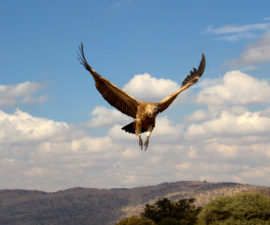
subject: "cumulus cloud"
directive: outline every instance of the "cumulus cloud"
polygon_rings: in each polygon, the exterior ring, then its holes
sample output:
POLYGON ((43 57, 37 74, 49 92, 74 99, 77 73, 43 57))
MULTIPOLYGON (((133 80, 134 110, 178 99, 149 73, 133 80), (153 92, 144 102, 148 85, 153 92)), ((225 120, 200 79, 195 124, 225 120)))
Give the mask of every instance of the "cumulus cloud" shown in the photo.
POLYGON ((24 82, 19 84, 11 85, 0 85, 0 107, 14 106, 18 103, 41 103, 47 100, 47 96, 45 95, 39 96, 35 96, 36 93, 42 90, 46 87, 46 83, 30 82, 24 82))
POLYGON ((218 118, 214 118, 208 121, 206 121, 200 124, 191 124, 188 128, 186 135, 190 137, 198 137, 203 138, 211 136, 215 136, 222 135, 220 136, 233 135, 231 136, 240 135, 251 135, 267 133, 270 129, 270 121, 269 117, 265 117, 261 116, 259 112, 246 112, 241 115, 236 115, 230 112, 226 111, 222 111, 218 118))
POLYGON ((171 80, 167 79, 158 79, 154 77, 147 73, 143 73, 145 74, 140 74, 136 75, 124 86, 123 90, 129 93, 140 100, 145 101, 151 101, 158 102, 164 98, 171 94, 175 91, 181 87, 175 82, 171 80))
POLYGON ((260 113, 261 116, 270 117, 270 107, 269 107, 261 112, 260 113))
POLYGON ((197 103, 202 104, 222 105, 225 104, 238 104, 243 105, 247 104, 270 103, 270 85, 266 81, 255 78, 247 74, 243 73, 239 71, 230 71, 225 74, 222 78, 217 80, 209 86, 203 87, 197 97, 197 103))
POLYGON ((97 106, 91 113, 92 117, 91 121, 87 124, 91 127, 99 127, 110 126, 116 124, 124 124, 129 122, 132 120, 120 112, 114 109, 110 109, 102 106, 97 106))
POLYGON ((142 151, 137 151, 137 149, 135 148, 128 148, 124 150, 121 154, 124 159, 133 159, 138 158, 142 155, 142 151))
POLYGON ((270 62, 270 32, 268 31, 267 33, 261 36, 258 40, 253 43, 247 45, 242 52, 239 58, 238 59, 234 59, 228 63, 229 65, 236 66, 243 66, 257 64, 268 62, 270 62))
POLYGON ((107 133, 97 136, 92 129, 84 131, 81 127, 43 118, 38 118, 18 109, 13 113, 0 112, 0 188, 21 188, 47 190, 51 191, 78 186, 103 188, 110 187, 128 187, 155 184, 168 181, 191 180, 226 181, 241 182, 260 185, 267 185, 270 181, 269 175, 270 143, 269 139, 270 121, 269 98, 269 84, 239 71, 232 71, 227 73, 220 79, 204 83, 198 95, 197 102, 208 105, 202 109, 197 108, 186 117, 184 125, 174 121, 163 115, 157 117, 156 126, 150 139, 150 143, 147 151, 141 151, 138 145, 138 137, 120 130, 122 126, 126 124, 118 114, 114 114, 114 110, 101 107, 96 107, 92 113, 90 122, 91 126, 109 126, 107 133), (250 110, 248 104, 260 103, 260 110, 250 110), (222 104, 215 102, 216 97, 222 104), (268 97, 262 96, 261 92, 268 97))
POLYGON ((113 126, 106 135, 99 137, 94 137, 89 133, 63 123, 41 118, 36 118, 24 112, 18 111, 13 114, 1 113, 7 118, 1 120, 1 127, 7 121, 5 129, 9 126, 9 135, 14 135, 13 139, 8 140, 6 135, 0 142, 1 188, 31 188, 54 191, 60 189, 77 186, 94 187, 127 187, 160 183, 165 181, 188 180, 237 181, 248 183, 265 184, 267 177, 266 173, 260 174, 260 179, 246 176, 259 168, 268 168, 268 163, 270 156, 270 146, 268 134, 270 124, 269 117, 262 116, 260 112, 250 112, 246 109, 222 112, 218 118, 208 116, 206 120, 196 120, 197 124, 186 124, 186 130, 184 125, 171 121, 166 117, 158 117, 157 125, 150 140, 149 149, 145 152, 139 149, 137 137, 122 131, 120 125, 113 126), (45 127, 49 127, 46 135, 35 127, 45 127), (204 138, 200 138, 196 132, 203 130, 204 138), (18 124, 24 124, 25 132, 20 131, 18 124), (193 125, 197 127, 192 130, 193 125), (7 173, 12 175, 7 177, 7 173))
POLYGON ((97 138, 88 137, 84 137, 82 138, 73 140, 71 143, 71 150, 75 152, 83 151, 84 152, 99 152, 106 149, 103 149, 103 146, 108 146, 112 145, 111 140, 111 139, 107 137, 97 138))
POLYGON ((133 139, 134 141, 133 135, 129 133, 122 130, 121 129, 122 126, 117 124, 115 125, 109 130, 108 135, 108 136, 122 144, 125 143, 130 143, 133 139))
POLYGON ((199 109, 201 110, 198 110, 194 112, 189 116, 186 116, 185 121, 191 122, 194 121, 192 122, 196 121, 200 121, 204 120, 208 118, 208 114, 205 110, 199 109))
POLYGON ((179 124, 175 124, 174 122, 169 120, 168 117, 164 116, 159 116, 161 117, 157 117, 156 121, 156 125, 155 129, 153 133, 153 138, 155 138, 154 142, 160 142, 158 143, 165 142, 179 139, 184 129, 183 125, 179 124))
POLYGON ((40 118, 34 117, 27 113, 18 109, 11 115, 0 110, 0 164, 1 166, 0 175, 2 182, 0 188, 37 188, 43 190, 54 190, 70 186, 76 186, 82 183, 91 169, 91 175, 87 178, 91 178, 90 183, 97 178, 98 170, 105 170, 104 173, 111 168, 115 158, 114 154, 118 151, 119 146, 113 142, 110 137, 93 137, 88 133, 77 128, 62 122, 58 122, 44 118, 40 118), (11 174, 7 178, 6 174, 11 174))
POLYGON ((34 117, 27 113, 18 109, 12 114, 8 114, 0 110, 0 142, 5 143, 19 142, 30 141, 36 141, 45 139, 51 137, 60 132, 62 132, 68 129, 68 124, 61 122, 54 122, 54 121, 42 118, 38 118, 34 117))

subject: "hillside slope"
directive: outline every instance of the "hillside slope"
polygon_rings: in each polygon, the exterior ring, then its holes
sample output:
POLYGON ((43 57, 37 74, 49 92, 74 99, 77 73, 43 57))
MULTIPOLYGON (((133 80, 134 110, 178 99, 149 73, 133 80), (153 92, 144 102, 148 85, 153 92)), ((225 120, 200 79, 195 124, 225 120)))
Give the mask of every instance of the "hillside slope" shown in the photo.
POLYGON ((167 197, 174 200, 195 197, 198 205, 203 205, 215 197, 222 195, 233 194, 245 191, 257 191, 270 194, 270 187, 259 187, 247 185, 243 185, 234 183, 211 183, 201 182, 181 181, 183 182, 165 183, 152 186, 140 187, 128 189, 108 189, 76 188, 50 193, 37 191, 15 190, 0 190, 0 224, 11 225, 80 225, 109 225, 114 224, 122 217, 140 213, 146 203, 153 202, 159 198, 167 197))

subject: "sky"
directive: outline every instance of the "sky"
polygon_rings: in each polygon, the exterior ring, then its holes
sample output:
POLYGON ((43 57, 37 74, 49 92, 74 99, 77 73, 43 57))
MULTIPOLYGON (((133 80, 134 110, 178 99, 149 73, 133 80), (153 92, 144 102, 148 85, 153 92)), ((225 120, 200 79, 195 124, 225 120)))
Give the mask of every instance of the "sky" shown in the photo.
POLYGON ((270 38, 270 0, 252 1, 235 0, 220 1, 134 0, 62 1, 11 0, 0 2, 0 150, 0 189, 34 189, 46 191, 55 191, 75 187, 108 188, 133 187, 185 180, 216 182, 232 182, 269 186, 270 180, 270 38), (199 65, 202 52, 206 57, 206 70, 198 83, 179 95, 173 104, 164 112, 158 115, 147 151, 141 151, 138 145, 138 137, 124 132, 121 128, 133 120, 122 114, 109 105, 95 88, 94 80, 78 61, 78 47, 82 41, 84 45, 86 58, 91 66, 100 74, 139 100, 157 102, 177 90, 190 70, 199 65))

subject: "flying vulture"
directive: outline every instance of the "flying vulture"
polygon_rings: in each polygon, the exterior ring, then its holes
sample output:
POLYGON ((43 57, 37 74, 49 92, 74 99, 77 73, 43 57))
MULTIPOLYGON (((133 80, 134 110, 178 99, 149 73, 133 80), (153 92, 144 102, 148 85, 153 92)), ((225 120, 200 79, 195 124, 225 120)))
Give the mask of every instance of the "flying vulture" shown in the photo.
POLYGON ((134 134, 139 137, 139 145, 142 151, 143 147, 143 142, 141 136, 142 133, 146 132, 146 139, 144 143, 145 149, 146 150, 148 146, 150 136, 155 126, 155 120, 157 115, 167 109, 180 93, 191 86, 197 82, 202 75, 204 71, 206 62, 204 54, 202 54, 202 58, 198 69, 194 68, 186 77, 182 83, 181 88, 159 102, 157 103, 147 102, 143 102, 136 99, 125 92, 106 79, 98 73, 88 64, 84 54, 83 44, 81 42, 81 46, 79 48, 80 54, 78 59, 83 66, 90 72, 94 79, 96 87, 106 101, 113 106, 123 113, 135 119, 134 121, 127 125, 121 128, 125 131, 134 134))

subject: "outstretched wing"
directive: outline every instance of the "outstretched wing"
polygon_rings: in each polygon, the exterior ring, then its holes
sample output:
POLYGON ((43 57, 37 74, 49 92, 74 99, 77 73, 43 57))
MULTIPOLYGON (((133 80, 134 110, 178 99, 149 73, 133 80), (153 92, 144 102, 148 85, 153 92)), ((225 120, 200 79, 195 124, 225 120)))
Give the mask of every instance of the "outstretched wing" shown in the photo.
POLYGON ((193 71, 190 71, 190 73, 184 80, 180 89, 173 93, 169 96, 165 98, 159 103, 160 111, 161 112, 168 108, 173 101, 175 100, 179 93, 180 93, 197 82, 202 75, 204 71, 206 62, 204 53, 203 55, 202 53, 202 58, 198 69, 194 68, 193 67, 193 71))
POLYGON ((107 100, 109 104, 110 104, 116 108, 123 113, 134 118, 136 117, 137 111, 137 107, 140 103, 141 102, 137 100, 119 88, 96 72, 87 62, 84 53, 83 45, 81 42, 81 46, 79 48, 80 53, 79 58, 78 58, 80 62, 85 68, 87 70, 91 73, 95 81, 95 84, 97 89, 101 94, 105 100, 107 100))

